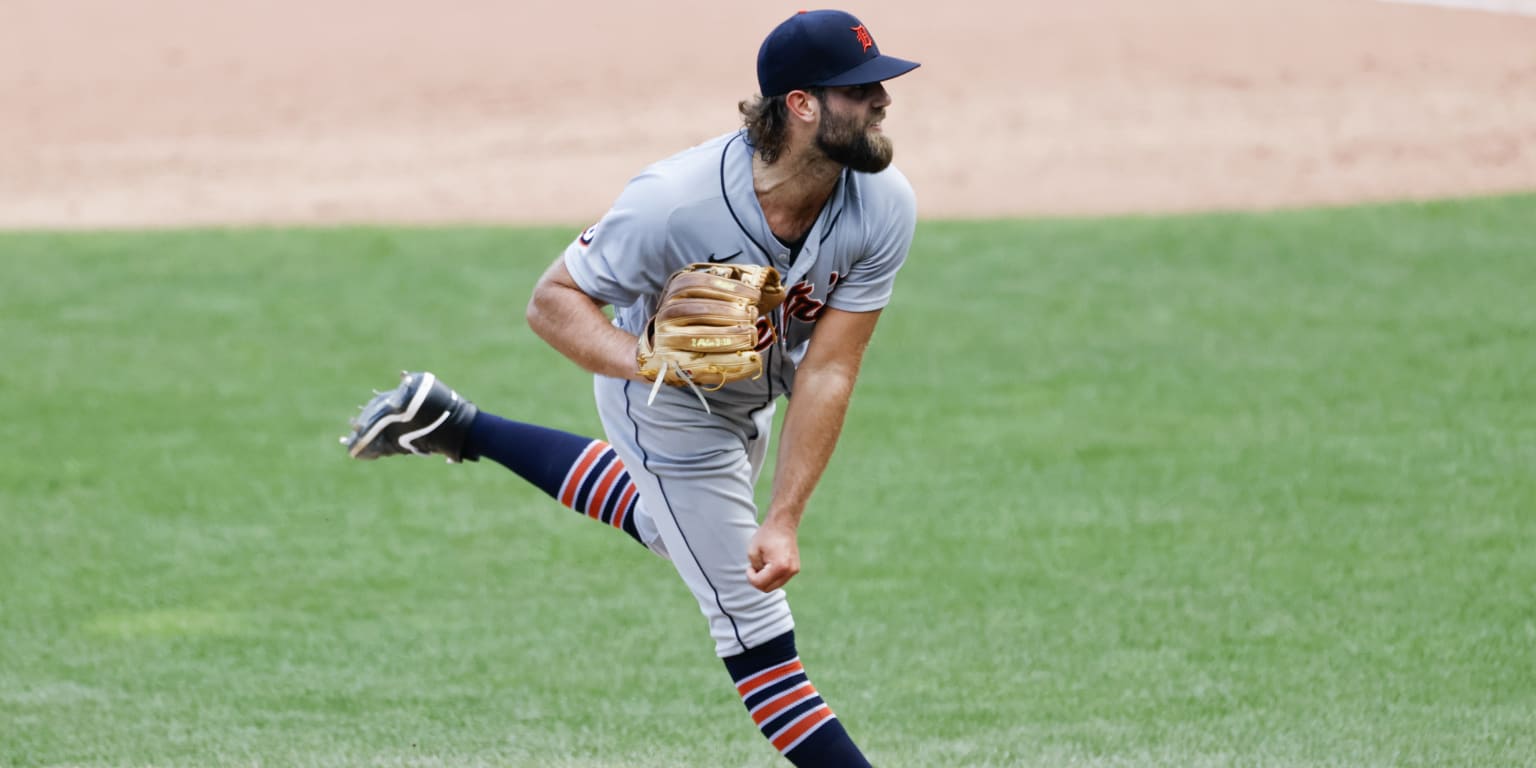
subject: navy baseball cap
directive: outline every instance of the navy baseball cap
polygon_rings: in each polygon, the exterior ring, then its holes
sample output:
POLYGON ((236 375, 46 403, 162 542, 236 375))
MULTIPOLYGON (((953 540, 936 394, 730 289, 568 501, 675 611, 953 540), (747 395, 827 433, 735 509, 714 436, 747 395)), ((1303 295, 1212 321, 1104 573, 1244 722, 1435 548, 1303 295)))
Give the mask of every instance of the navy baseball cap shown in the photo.
POLYGON ((819 86, 848 86, 884 81, 906 73, 918 67, 919 63, 881 54, 867 28, 854 15, 838 10, 799 11, 776 27, 765 39, 758 54, 757 71, 761 95, 766 98, 783 95, 793 90, 819 86))

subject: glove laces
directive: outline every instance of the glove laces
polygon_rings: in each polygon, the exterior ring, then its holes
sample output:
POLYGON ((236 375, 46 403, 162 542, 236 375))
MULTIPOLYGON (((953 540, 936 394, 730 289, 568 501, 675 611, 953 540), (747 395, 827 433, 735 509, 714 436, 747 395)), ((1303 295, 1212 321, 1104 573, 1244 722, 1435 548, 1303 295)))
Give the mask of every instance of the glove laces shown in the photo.
POLYGON ((684 369, 676 361, 666 360, 656 378, 647 401, 647 406, 652 405, 664 382, 670 369, 675 370, 678 375, 688 386, 696 396, 707 414, 711 414, 711 410, 706 399, 698 387, 684 369))

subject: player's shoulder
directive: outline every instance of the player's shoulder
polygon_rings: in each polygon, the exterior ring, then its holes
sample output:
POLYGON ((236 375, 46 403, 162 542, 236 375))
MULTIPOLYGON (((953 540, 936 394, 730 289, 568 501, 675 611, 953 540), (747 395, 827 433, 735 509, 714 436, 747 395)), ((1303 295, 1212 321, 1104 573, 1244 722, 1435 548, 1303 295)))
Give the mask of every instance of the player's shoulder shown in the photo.
POLYGON ((695 145, 650 164, 630 182, 644 184, 652 193, 669 197, 677 196, 684 197, 698 196, 701 180, 712 179, 716 182, 713 186, 704 186, 705 190, 717 190, 722 155, 728 143, 737 136, 737 132, 732 132, 695 145))
POLYGON ((907 177, 894 164, 877 173, 849 172, 849 193, 863 209, 874 211, 886 210, 905 211, 916 211, 916 192, 907 177))
POLYGON ((731 135, 727 135, 694 146, 648 165, 628 181, 613 207, 626 213, 626 218, 636 226, 664 229, 677 211, 695 206, 720 195, 719 171, 721 154, 731 135))

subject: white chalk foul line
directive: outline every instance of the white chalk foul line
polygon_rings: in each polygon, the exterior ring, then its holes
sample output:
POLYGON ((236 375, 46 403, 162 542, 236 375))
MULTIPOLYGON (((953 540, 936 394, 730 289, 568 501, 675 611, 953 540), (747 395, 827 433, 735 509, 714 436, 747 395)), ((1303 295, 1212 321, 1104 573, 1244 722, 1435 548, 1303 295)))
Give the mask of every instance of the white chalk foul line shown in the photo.
POLYGON ((1530 16, 1536 16, 1536 0, 1379 0, 1382 2, 1402 4, 1432 6, 1450 9, 1479 11, 1493 13, 1530 16))

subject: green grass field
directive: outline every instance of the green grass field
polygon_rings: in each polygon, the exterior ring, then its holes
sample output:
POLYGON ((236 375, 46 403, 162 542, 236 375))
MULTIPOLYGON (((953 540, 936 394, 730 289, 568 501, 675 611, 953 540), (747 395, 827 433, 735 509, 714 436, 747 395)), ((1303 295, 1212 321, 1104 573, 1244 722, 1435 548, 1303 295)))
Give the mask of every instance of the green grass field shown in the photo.
MULTIPOLYGON (((873 346, 844 438, 801 533, 805 570, 790 587, 808 669, 841 718, 879 766, 1536 766, 1536 195, 1488 200, 1294 213, 1096 221, 926 223, 873 346)), ((588 378, 538 342, 521 320, 532 281, 575 230, 349 230, 0 235, 0 764, 8 766, 787 766, 752 728, 713 653, 702 618, 668 565, 611 531, 577 518, 494 465, 446 466, 439 460, 348 461, 336 441, 357 404, 405 368, 430 368, 492 412, 594 434, 588 378)))

